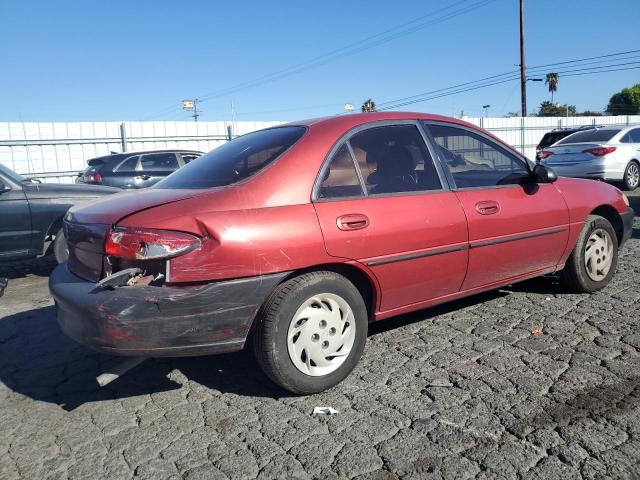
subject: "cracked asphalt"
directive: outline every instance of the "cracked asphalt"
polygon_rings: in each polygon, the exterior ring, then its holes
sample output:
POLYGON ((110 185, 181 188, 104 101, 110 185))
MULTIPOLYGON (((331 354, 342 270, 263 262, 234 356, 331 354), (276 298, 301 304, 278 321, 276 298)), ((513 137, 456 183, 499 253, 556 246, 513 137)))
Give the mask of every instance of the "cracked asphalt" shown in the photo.
MULTIPOLYGON (((563 292, 553 278, 538 279, 373 325, 363 358, 353 374, 335 389, 310 397, 290 396, 270 384, 259 372, 250 354, 180 359, 148 360, 109 386, 99 390, 94 378, 118 359, 91 352, 65 338, 56 326, 54 306, 47 289, 48 260, 0 267, 0 276, 10 277, 8 289, 0 302, 0 479, 153 478, 219 479, 232 478, 383 478, 640 478, 640 218, 636 218, 633 237, 622 251, 617 274, 607 289, 590 296, 563 292), (333 416, 312 416, 313 406, 330 406, 341 412, 333 416)), ((640 195, 631 199, 640 213, 640 195)))

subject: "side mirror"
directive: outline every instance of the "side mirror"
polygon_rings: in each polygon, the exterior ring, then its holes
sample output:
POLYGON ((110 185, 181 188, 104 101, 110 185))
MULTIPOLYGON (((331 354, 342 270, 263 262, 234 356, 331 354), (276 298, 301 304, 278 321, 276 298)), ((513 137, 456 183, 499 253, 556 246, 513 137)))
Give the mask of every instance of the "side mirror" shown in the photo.
POLYGON ((557 179, 557 175, 555 171, 549 167, 541 164, 536 164, 533 170, 532 178, 535 183, 554 183, 557 179))
POLYGON ((0 179, 0 193, 3 193, 11 190, 11 188, 10 186, 6 184, 0 179))

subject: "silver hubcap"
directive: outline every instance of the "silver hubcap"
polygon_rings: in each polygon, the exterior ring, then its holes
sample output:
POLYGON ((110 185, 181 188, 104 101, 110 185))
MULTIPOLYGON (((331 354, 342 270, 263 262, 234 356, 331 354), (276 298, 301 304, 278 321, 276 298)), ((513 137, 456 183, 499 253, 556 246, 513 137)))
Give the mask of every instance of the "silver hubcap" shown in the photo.
POLYGON ((595 281, 600 281, 604 279, 611 268, 613 256, 613 242, 608 232, 602 229, 597 229, 592 232, 587 241, 585 249, 585 255, 584 260, 587 273, 590 278, 595 281))
POLYGON ((640 168, 634 163, 628 166, 626 177, 627 185, 631 187, 637 187, 640 182, 640 168))
POLYGON ((340 296, 329 293, 321 293, 306 300, 298 309, 292 319, 287 333, 287 346, 289 355, 296 368, 303 373, 312 376, 323 376, 331 373, 340 367, 348 356, 354 344, 356 327, 352 310, 346 301, 340 296))

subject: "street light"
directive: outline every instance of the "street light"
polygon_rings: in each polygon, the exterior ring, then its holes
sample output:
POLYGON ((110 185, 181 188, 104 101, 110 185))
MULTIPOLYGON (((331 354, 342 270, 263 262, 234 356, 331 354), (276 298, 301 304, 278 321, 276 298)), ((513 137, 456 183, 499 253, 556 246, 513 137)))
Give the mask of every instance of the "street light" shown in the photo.
POLYGON ((201 101, 198 99, 186 99, 182 101, 182 106, 183 110, 190 111, 192 112, 192 116, 197 123, 198 118, 200 115, 200 110, 198 110, 198 103, 201 101))
POLYGON ((541 78, 527 78, 527 81, 537 82, 541 82, 545 79, 541 78))
POLYGON ((488 109, 492 106, 488 104, 487 105, 483 105, 482 107, 485 111, 485 117, 488 117, 488 109))

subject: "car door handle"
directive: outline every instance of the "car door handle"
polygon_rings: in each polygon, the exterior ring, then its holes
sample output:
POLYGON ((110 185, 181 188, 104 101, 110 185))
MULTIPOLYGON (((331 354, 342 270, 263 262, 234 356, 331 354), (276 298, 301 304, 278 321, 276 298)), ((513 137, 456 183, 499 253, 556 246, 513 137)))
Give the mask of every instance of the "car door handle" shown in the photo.
POLYGON ((149 175, 139 175, 141 176, 137 176, 134 178, 141 180, 147 180, 151 178, 149 175))
POLYGON ((482 215, 490 215, 498 213, 500 209, 498 202, 492 201, 484 201, 476 203, 475 207, 477 212, 482 215))
POLYGON ((362 214, 347 214, 341 216, 337 218, 336 223, 338 228, 345 231, 350 230, 357 230, 365 228, 369 225, 369 219, 366 215, 362 214))

